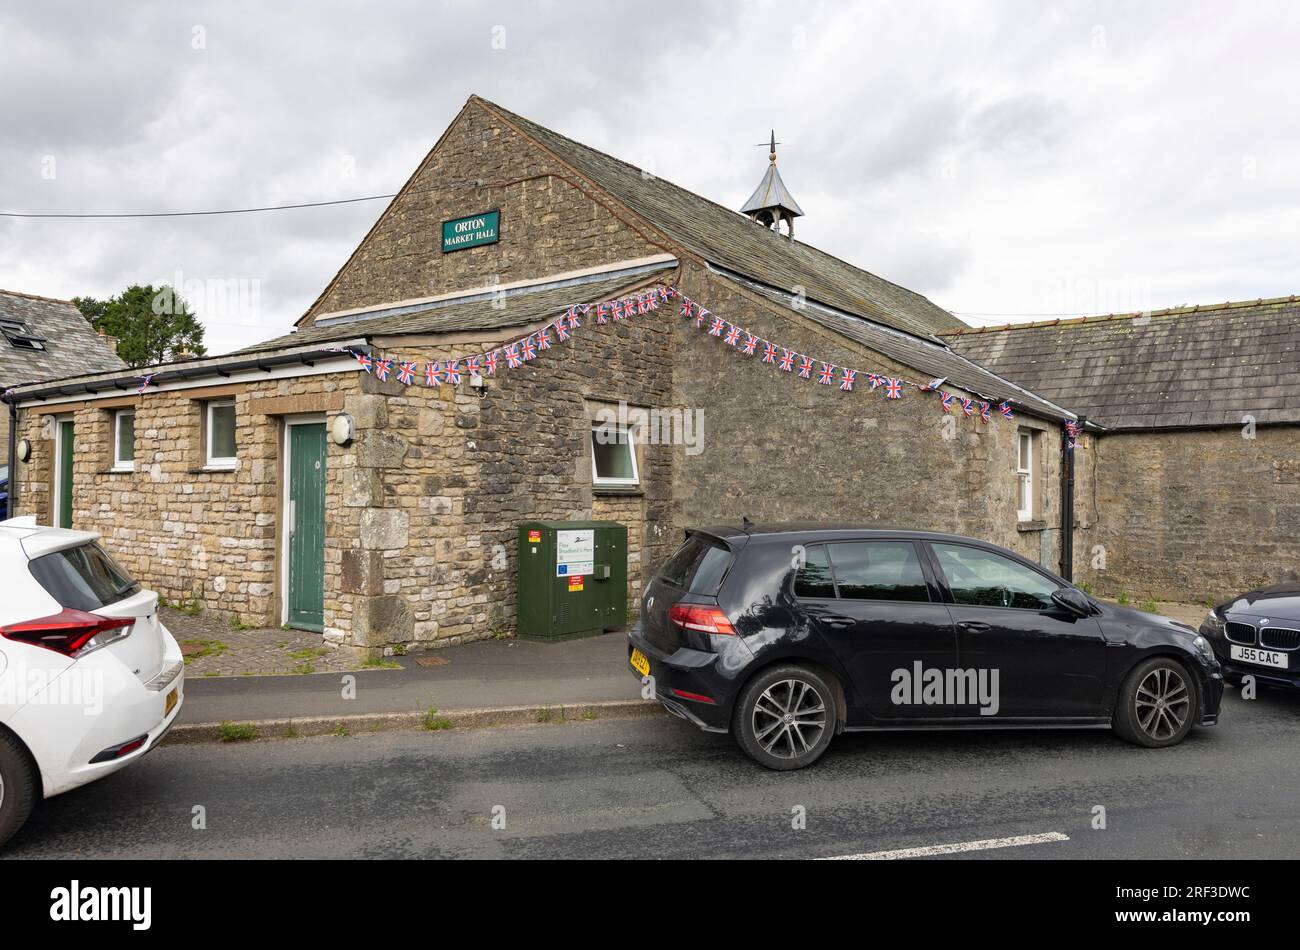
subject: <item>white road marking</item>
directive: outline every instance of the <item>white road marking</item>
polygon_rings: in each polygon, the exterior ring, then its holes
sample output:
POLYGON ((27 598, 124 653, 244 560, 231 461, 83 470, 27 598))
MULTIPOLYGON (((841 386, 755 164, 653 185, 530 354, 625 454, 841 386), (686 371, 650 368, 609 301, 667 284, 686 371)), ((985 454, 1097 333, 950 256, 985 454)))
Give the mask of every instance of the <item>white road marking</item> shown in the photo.
POLYGON ((934 855, 951 854, 1064 841, 1070 840, 1068 836, 1059 832, 1046 833, 999 838, 886 851, 882 851, 822 858, 821 860, 892 860, 923 857, 934 855))

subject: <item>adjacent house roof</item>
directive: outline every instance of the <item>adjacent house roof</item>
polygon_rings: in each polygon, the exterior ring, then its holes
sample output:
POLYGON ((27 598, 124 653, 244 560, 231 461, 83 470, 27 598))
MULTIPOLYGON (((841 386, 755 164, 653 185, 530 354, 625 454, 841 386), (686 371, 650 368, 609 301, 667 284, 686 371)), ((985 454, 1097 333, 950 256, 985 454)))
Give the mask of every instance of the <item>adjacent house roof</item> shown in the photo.
POLYGON ((571 305, 605 300, 665 278, 662 270, 631 277, 625 275, 589 282, 521 288, 517 292, 499 296, 490 293, 403 308, 393 308, 322 325, 309 326, 287 335, 260 343, 236 352, 253 353, 355 338, 414 335, 501 329, 525 326, 558 315, 571 305))
POLYGON ((0 290, 0 387, 9 388, 28 383, 44 381, 76 373, 89 373, 123 368, 125 364, 113 351, 106 340, 96 332, 71 302, 10 291, 0 290))
POLYGON ((1241 425, 1246 415, 1262 423, 1300 423, 1300 298, 1292 297, 1168 309, 1142 314, 1113 315, 955 331, 944 336, 954 349, 991 370, 1109 428, 1170 428, 1241 425))
POLYGON ((790 292, 801 286, 808 298, 907 332, 928 336, 938 331, 963 327, 962 322, 924 297, 800 242, 784 237, 741 214, 558 133, 478 97, 470 97, 540 145, 627 206, 690 253, 752 279, 790 292))

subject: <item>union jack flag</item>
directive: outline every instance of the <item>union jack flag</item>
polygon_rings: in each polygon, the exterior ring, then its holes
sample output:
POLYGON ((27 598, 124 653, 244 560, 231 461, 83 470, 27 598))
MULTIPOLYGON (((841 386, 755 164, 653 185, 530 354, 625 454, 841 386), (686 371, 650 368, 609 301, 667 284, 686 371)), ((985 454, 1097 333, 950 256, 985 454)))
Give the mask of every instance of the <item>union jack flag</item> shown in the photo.
POLYGON ((979 412, 982 423, 988 423, 990 420, 990 405, 986 402, 979 402, 979 412))
POLYGON ((872 390, 879 388, 885 382, 885 378, 878 374, 872 373, 867 376, 872 390))
POLYGON ((840 382, 840 389, 843 391, 852 391, 856 376, 856 371, 845 368, 842 371, 842 376, 840 382))
POLYGON ((620 300, 615 300, 612 305, 612 317, 614 321, 622 320, 624 316, 624 303, 620 300))
POLYGON ((477 375, 481 374, 480 355, 475 355, 466 358, 465 365, 465 371, 470 374, 477 375))
POLYGON ((392 369, 392 359, 379 359, 374 362, 374 375, 382 381, 387 381, 392 369))
MULTIPOLYGON (((581 326, 577 313, 571 309, 567 316, 568 327, 570 330, 578 328, 581 326)), ((588 309, 584 306, 580 311, 585 314, 588 309)), ((558 325, 562 325, 564 321, 562 320, 558 325)))
POLYGON ((836 367, 832 364, 827 364, 823 362, 819 371, 818 384, 829 385, 834 381, 835 371, 836 367))
POLYGON ((653 289, 644 295, 644 305, 645 309, 643 312, 656 310, 659 303, 659 296, 653 289))
POLYGON ((691 318, 693 315, 694 304, 689 298, 684 298, 680 309, 680 313, 683 318, 691 318))
POLYGON ((724 324, 723 318, 715 317, 712 322, 708 334, 715 336, 721 336, 724 324))
POLYGON ((762 357, 762 362, 768 364, 774 363, 775 359, 776 345, 769 341, 764 341, 764 351, 762 357))
POLYGON ((570 332, 565 327, 563 320, 555 324, 555 329, 558 340, 562 342, 568 339, 570 332))
MULTIPOLYGON (((152 381, 154 373, 140 377, 136 377, 142 381, 137 391, 139 394, 143 394, 152 381)), ((7 390, 6 395, 10 394, 13 390, 7 390)))
POLYGON ((531 335, 523 340, 521 345, 523 360, 533 360, 536 355, 536 347, 532 336, 531 335))
POLYGON ((648 312, 652 307, 650 295, 643 293, 637 296, 637 310, 638 314, 643 314, 648 312))
POLYGON ((1007 419, 1013 419, 1014 417, 1009 401, 1004 401, 999 406, 999 410, 1002 416, 1007 419))
POLYGON ((537 332, 537 343, 540 350, 549 349, 552 345, 549 335, 550 328, 549 325, 537 332))
POLYGON ((811 374, 814 362, 812 358, 802 356, 798 375, 803 378, 811 378, 811 374))
POLYGON ((724 339, 725 344, 734 347, 738 342, 741 329, 734 325, 728 324, 728 330, 724 339))
POLYGON ((743 353, 747 355, 754 355, 759 339, 757 336, 752 333, 746 332, 746 340, 742 347, 743 353))
POLYGON ((697 309, 695 319, 695 324, 697 328, 701 328, 706 320, 711 316, 711 312, 701 306, 697 305, 697 309))
POLYGON ((793 365, 796 354, 787 349, 782 348, 782 355, 779 366, 782 371, 789 372, 793 371, 793 365))
POLYGON ((519 344, 516 343, 508 345, 504 348, 509 368, 515 368, 521 365, 522 360, 519 354, 519 344))
POLYGON ((440 363, 434 362, 426 363, 425 372, 425 381, 427 386, 439 386, 443 381, 442 368, 440 363))
POLYGON ((597 324, 606 324, 608 321, 606 315, 608 311, 609 304, 602 302, 597 305, 597 324))
POLYGON ((674 288, 667 286, 660 286, 657 290, 658 299, 662 302, 666 302, 673 298, 674 292, 674 288))
POLYGON ((416 364, 413 362, 404 361, 399 364, 398 375, 398 379, 404 384, 409 385, 414 382, 416 370, 416 364))
POLYGON ((889 378, 886 384, 887 388, 886 397, 890 399, 899 399, 902 395, 902 381, 897 378, 889 378))
POLYGON ((363 369, 368 373, 372 372, 373 360, 367 354, 361 353, 356 354, 356 358, 361 368, 363 369))
POLYGON ((499 359, 500 350, 493 350, 486 354, 485 359, 485 363, 487 375, 495 375, 499 359))
POLYGON ((942 411, 946 414, 950 413, 955 396, 945 391, 941 391, 940 396, 942 411))
POLYGON ((970 417, 973 413, 974 408, 972 400, 963 397, 960 401, 963 414, 966 417, 970 417))
POLYGON ((447 382, 452 385, 457 385, 460 381, 461 375, 459 367, 459 361, 450 361, 446 367, 446 374, 447 382))

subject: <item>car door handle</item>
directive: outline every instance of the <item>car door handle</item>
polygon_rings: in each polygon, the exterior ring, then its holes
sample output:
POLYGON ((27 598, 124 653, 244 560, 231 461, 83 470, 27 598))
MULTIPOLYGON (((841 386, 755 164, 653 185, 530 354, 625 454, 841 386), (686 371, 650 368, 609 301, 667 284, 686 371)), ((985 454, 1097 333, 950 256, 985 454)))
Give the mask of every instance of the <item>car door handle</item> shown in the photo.
POLYGON ((856 621, 852 618, 839 615, 824 615, 817 618, 822 624, 833 629, 846 629, 856 624, 856 621))
POLYGON ((970 632, 986 632, 991 629, 989 624, 977 621, 962 621, 957 624, 958 628, 970 632))

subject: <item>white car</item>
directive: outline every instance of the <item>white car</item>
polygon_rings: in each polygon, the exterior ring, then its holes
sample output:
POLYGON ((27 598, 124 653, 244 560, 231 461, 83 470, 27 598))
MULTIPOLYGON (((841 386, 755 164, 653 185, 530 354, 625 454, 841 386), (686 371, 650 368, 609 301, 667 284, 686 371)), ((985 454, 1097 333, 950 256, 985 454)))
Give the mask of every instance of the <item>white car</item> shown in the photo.
POLYGON ((0 847, 23 825, 37 801, 68 791, 117 771, 153 749, 177 717, 183 700, 184 663, 178 644, 157 617, 158 596, 137 584, 98 543, 98 534, 37 526, 31 517, 0 522, 0 847))

